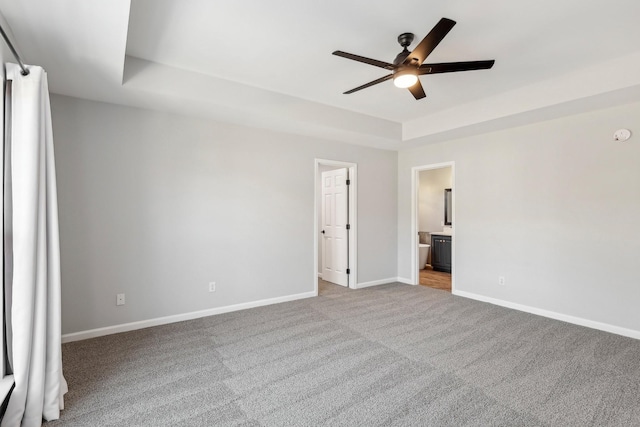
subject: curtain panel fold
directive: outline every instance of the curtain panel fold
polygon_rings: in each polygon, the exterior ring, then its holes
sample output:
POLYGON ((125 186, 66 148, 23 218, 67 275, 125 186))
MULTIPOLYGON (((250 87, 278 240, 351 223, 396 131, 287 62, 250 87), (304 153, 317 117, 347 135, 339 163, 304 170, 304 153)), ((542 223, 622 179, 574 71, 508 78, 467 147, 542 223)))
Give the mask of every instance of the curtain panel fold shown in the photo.
POLYGON ((30 75, 21 76, 19 65, 6 63, 7 79, 12 80, 11 89, 10 139, 5 143, 10 144, 10 185, 4 185, 11 193, 10 231, 5 228, 5 233, 12 233, 12 248, 5 247, 5 251, 11 251, 12 277, 4 286, 11 286, 10 299, 11 349, 10 358, 15 384, 1 427, 40 426, 43 420, 58 420, 63 404, 63 395, 68 389, 62 373, 61 335, 61 301, 57 196, 50 106, 46 72, 41 67, 29 66, 30 75))

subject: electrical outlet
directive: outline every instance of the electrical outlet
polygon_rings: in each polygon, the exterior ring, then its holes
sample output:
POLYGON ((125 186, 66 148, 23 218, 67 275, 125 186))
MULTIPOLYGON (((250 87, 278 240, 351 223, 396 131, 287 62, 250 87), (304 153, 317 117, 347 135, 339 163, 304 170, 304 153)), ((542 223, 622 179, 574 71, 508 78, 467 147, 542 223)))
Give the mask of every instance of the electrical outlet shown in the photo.
POLYGON ((505 277, 503 276, 499 276, 498 279, 498 284, 502 286, 506 285, 505 284, 505 277))
POLYGON ((117 294, 116 303, 117 306, 125 305, 125 294, 123 293, 121 294, 117 294))
POLYGON ((209 285, 209 292, 215 292, 216 288, 216 282, 210 282, 209 285))

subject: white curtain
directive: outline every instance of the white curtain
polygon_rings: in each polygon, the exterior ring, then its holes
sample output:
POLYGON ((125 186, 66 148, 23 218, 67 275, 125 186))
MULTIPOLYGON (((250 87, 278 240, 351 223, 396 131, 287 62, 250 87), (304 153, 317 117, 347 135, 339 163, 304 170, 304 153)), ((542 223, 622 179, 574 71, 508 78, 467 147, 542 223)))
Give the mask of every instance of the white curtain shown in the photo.
POLYGON ((30 66, 28 75, 23 77, 17 64, 6 64, 7 80, 12 80, 10 98, 10 139, 10 178, 12 231, 12 281, 4 284, 11 286, 11 299, 10 303, 12 332, 10 361, 15 383, 1 427, 40 426, 43 420, 58 420, 63 404, 63 395, 68 389, 62 373, 61 337, 61 303, 57 198, 50 105, 46 73, 41 67, 30 66))

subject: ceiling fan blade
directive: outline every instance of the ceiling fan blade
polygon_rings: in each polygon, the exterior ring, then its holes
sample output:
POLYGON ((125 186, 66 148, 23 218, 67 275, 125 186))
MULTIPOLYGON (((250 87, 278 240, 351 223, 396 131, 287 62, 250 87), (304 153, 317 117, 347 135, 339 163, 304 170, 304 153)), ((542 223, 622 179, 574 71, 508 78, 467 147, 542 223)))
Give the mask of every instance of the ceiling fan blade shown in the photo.
POLYGON ((419 75, 465 71, 487 69, 491 69, 496 60, 485 60, 483 61, 469 61, 445 63, 423 64, 418 69, 418 73, 419 75))
POLYGON ((447 18, 442 18, 427 35, 406 58, 403 63, 404 65, 413 64, 418 65, 422 64, 427 57, 437 46, 453 27, 456 23, 456 22, 447 18))
POLYGON ((373 59, 368 58, 353 54, 341 51, 334 51, 333 54, 334 55, 360 62, 386 69, 393 70, 394 68, 393 64, 373 59))
POLYGON ((417 100, 421 99, 426 97, 426 95, 422 85, 421 84, 420 80, 418 80, 414 85, 409 87, 408 89, 412 94, 415 98, 417 100))
POLYGON ((392 78, 394 76, 391 74, 389 75, 388 75, 370 82, 363 85, 355 88, 348 91, 344 92, 344 94, 350 94, 355 92, 372 86, 383 82, 392 78))

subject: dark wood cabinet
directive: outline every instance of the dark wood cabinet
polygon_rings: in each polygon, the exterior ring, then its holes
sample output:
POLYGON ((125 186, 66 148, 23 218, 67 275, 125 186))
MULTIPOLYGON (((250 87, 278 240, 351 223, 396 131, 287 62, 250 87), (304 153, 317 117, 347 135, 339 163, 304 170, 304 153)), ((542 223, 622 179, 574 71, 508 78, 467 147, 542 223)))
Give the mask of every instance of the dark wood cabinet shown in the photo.
POLYGON ((434 270, 438 271, 451 273, 452 259, 451 236, 439 235, 431 235, 431 250, 432 248, 431 264, 434 270))

